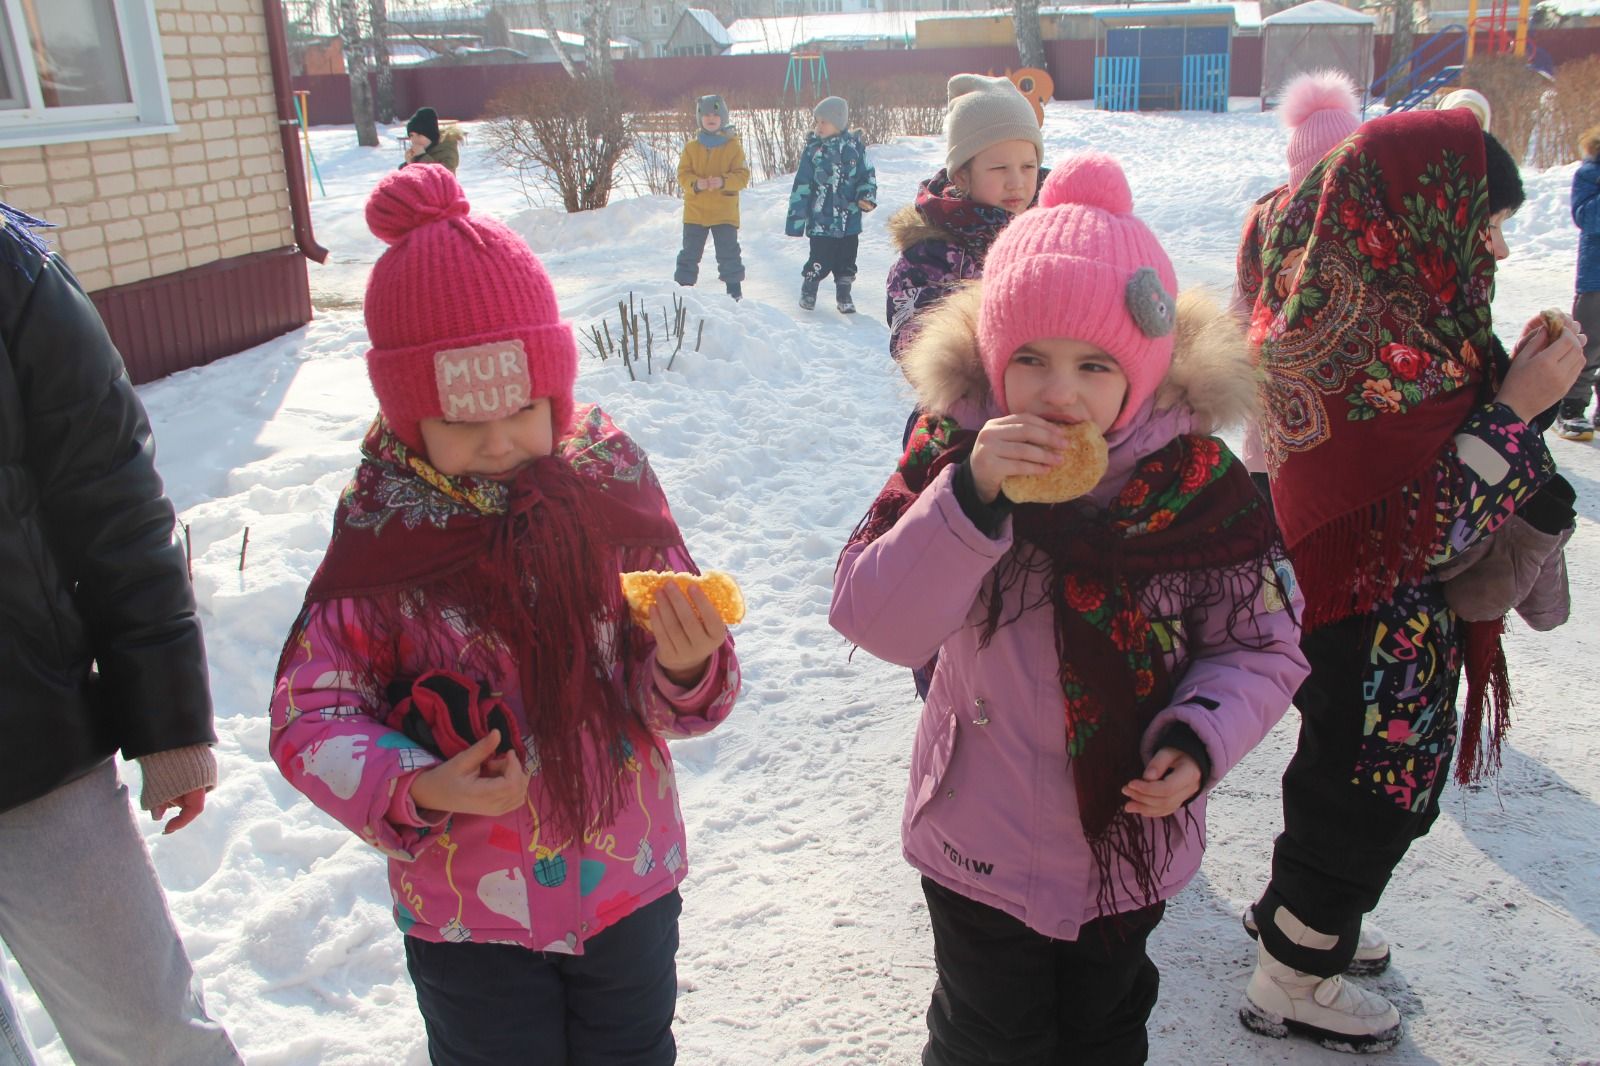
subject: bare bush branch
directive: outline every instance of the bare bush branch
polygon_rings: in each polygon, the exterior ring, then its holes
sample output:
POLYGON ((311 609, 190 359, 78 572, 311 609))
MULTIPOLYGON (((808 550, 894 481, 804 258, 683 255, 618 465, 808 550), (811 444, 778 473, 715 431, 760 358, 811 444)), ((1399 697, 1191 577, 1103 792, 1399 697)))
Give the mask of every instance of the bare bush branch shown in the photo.
POLYGON ((1544 94, 1544 101, 1529 158, 1533 166, 1544 168, 1569 162, 1581 157, 1580 136, 1600 117, 1600 57, 1587 57, 1565 63, 1556 69, 1554 86, 1544 94))
POLYGON ((515 172, 522 183, 543 186, 557 195, 568 213, 605 207, 614 188, 619 163, 632 142, 627 112, 614 83, 590 76, 549 83, 526 83, 508 88, 491 101, 485 135, 496 158, 515 172))
POLYGON ((1476 56, 1463 70, 1462 83, 1480 92, 1489 100, 1494 118, 1494 134, 1519 164, 1528 156, 1531 139, 1539 116, 1542 95, 1550 83, 1530 68, 1523 57, 1507 56, 1476 56))

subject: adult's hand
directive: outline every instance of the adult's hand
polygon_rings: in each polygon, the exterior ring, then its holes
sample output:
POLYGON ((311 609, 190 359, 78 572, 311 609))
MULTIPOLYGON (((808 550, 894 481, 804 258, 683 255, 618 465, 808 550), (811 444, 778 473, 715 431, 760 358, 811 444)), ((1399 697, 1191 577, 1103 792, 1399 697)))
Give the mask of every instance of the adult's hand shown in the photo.
POLYGON ((169 810, 176 808, 179 813, 164 825, 162 831, 164 835, 173 833, 187 826, 197 819, 204 809, 207 789, 199 788, 174 798, 170 804, 163 804, 151 812, 154 819, 159 821, 169 810))

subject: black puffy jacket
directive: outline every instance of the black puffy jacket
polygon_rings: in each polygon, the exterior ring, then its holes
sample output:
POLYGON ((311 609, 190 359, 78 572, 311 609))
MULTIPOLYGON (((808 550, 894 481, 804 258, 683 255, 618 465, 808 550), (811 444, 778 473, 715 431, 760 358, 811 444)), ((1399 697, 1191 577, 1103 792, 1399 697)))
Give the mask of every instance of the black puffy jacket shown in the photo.
POLYGON ((173 541, 174 512, 155 470, 150 426, 121 360, 93 305, 65 265, 53 255, 43 255, 9 211, 0 224, 0 812, 28 802, 85 773, 119 749, 127 759, 215 740, 203 643, 182 549, 173 541))

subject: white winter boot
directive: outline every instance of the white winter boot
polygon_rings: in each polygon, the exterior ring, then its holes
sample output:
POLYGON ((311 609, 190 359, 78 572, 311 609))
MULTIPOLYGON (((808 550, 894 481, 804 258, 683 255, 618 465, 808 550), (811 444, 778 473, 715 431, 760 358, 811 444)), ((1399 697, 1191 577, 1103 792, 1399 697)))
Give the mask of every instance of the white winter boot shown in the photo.
MULTIPOLYGON (((1364 921, 1361 928, 1357 947, 1352 960, 1345 973, 1351 976, 1370 976, 1382 973, 1389 968, 1392 956, 1388 936, 1377 924, 1364 921)), ((1245 907, 1242 918, 1243 928, 1253 940, 1259 937, 1253 905, 1245 907)))
POLYGON ((1359 1053, 1387 1051, 1398 1043, 1402 1029, 1399 1013, 1387 999, 1346 982, 1342 975, 1325 978, 1295 970, 1273 958, 1259 942, 1257 963, 1239 1009, 1240 1021, 1250 1030, 1279 1039, 1294 1033, 1308 1037, 1331 1050, 1359 1053))

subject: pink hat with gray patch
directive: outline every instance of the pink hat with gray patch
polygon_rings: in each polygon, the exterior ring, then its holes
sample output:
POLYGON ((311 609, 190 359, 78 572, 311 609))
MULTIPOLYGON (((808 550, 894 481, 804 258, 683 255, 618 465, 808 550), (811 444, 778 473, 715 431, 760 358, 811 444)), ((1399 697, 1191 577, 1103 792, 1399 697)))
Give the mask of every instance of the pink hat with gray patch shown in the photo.
POLYGON ((549 397, 556 438, 564 437, 572 418, 577 352, 571 325, 561 320, 551 280, 523 239, 498 222, 469 214, 469 205, 455 177, 443 166, 410 166, 390 173, 377 184, 366 205, 366 220, 371 231, 390 246, 372 268, 362 308, 372 346, 367 355, 368 372, 382 413, 399 440, 423 453, 420 420, 487 421, 515 414, 536 398, 549 397))
POLYGON ((1177 281, 1173 265, 1154 233, 1134 215, 1131 191, 1121 166, 1109 155, 1087 152, 1065 158, 1052 170, 1040 193, 1039 204, 1007 224, 986 258, 978 334, 979 350, 996 401, 1009 413, 1003 380, 1013 353, 1030 342, 1046 338, 1070 338, 1095 345, 1117 361, 1128 383, 1124 408, 1111 429, 1122 429, 1152 394, 1170 369, 1174 345, 1177 281))

